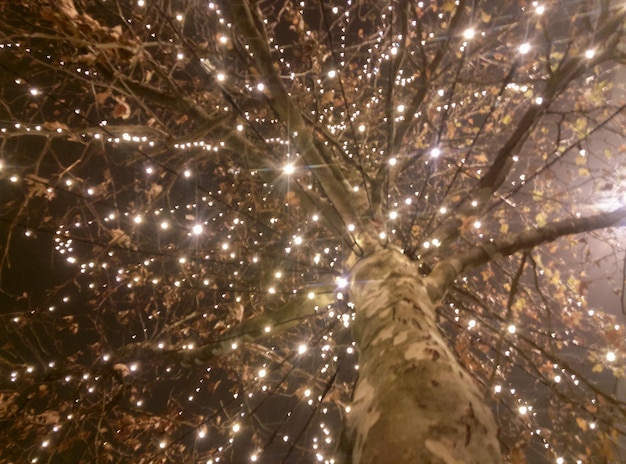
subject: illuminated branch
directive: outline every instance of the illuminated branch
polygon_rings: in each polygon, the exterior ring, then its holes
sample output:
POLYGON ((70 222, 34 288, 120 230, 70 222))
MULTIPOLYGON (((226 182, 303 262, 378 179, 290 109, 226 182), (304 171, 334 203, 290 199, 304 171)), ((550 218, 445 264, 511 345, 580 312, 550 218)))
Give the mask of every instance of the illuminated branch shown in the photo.
POLYGON ((314 291, 298 295, 282 306, 274 310, 268 309, 262 314, 254 318, 246 320, 242 323, 230 329, 217 340, 201 342, 192 348, 178 348, 171 350, 161 349, 154 343, 150 342, 138 343, 124 346, 118 352, 111 356, 110 364, 122 363, 143 355, 153 356, 151 355, 165 356, 174 362, 181 364, 200 364, 217 357, 222 356, 240 348, 245 344, 264 336, 273 336, 301 323, 303 319, 314 316, 318 311, 333 303, 335 299, 335 285, 316 286, 314 291))
MULTIPOLYGON (((544 99, 549 103, 559 96, 573 80, 579 77, 591 66, 599 64, 611 55, 613 49, 619 41, 623 32, 623 23, 626 16, 626 9, 623 8, 608 20, 596 34, 595 40, 603 44, 605 51, 597 56, 590 64, 583 56, 577 56, 564 60, 550 78, 544 92, 544 99)), ((532 129, 543 113, 543 108, 539 106, 533 106, 527 110, 515 130, 498 152, 494 161, 474 190, 475 195, 470 195, 474 199, 482 201, 490 197, 504 182, 513 165, 513 157, 531 133, 532 129)))
POLYGON ((393 142, 393 147, 394 151, 400 147, 406 135, 414 126, 415 121, 414 116, 419 110, 428 94, 430 87, 430 83, 429 79, 434 75, 446 52, 451 41, 454 37, 460 25, 464 12, 466 1, 460 1, 457 6, 448 28, 447 38, 441 46, 430 63, 426 63, 426 58, 423 54, 424 65, 417 83, 416 93, 412 100, 405 111, 408 116, 405 120, 398 125, 393 142))
POLYGON ((444 259, 435 266, 432 272, 427 278, 430 296, 435 299, 442 298, 447 289, 458 276, 463 273, 480 266, 500 257, 511 255, 519 251, 527 250, 555 240, 561 237, 619 225, 620 221, 626 218, 626 206, 613 211, 590 216, 570 218, 550 223, 542 227, 528 229, 513 235, 482 244, 444 259))
POLYGON ((236 1, 227 4, 233 21, 244 37, 259 70, 267 83, 266 87, 273 107, 283 122, 289 129, 290 133, 302 157, 311 168, 311 172, 319 182, 323 190, 346 224, 361 225, 361 230, 365 230, 358 212, 359 208, 355 208, 355 200, 363 201, 363 197, 355 198, 356 194, 350 188, 347 181, 340 170, 329 163, 330 158, 319 152, 314 145, 312 128, 306 123, 298 109, 289 96, 274 65, 270 52, 266 45, 268 40, 256 26, 251 12, 246 1, 236 1))
POLYGON ((474 215, 484 207, 491 196, 502 186, 515 163, 513 159, 518 153, 544 114, 547 106, 565 91, 569 84, 579 77, 593 65, 597 65, 610 58, 616 45, 622 36, 623 31, 621 26, 626 16, 626 9, 622 8, 607 21, 596 35, 596 41, 601 41, 606 50, 590 61, 581 56, 577 56, 564 59, 560 64, 557 70, 552 73, 543 92, 543 104, 529 107, 516 125, 515 129, 500 148, 489 168, 457 208, 456 213, 450 219, 443 222, 436 230, 437 239, 443 244, 447 244, 458 237, 463 219, 474 215))

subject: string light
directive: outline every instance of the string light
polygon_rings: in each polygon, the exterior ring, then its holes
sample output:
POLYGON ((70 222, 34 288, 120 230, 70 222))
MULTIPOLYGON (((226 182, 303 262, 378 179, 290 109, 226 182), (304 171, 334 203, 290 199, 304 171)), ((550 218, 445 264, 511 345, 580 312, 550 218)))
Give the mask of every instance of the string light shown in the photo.
POLYGON ((463 32, 463 36, 466 40, 470 40, 474 38, 475 36, 475 30, 472 28, 468 28, 463 32))

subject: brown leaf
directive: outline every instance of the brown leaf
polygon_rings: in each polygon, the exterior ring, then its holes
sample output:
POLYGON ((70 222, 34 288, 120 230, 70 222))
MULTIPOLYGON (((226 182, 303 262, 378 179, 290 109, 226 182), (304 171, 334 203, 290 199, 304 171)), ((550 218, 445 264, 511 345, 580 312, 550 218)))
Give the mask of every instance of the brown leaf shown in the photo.
POLYGON ((118 104, 115 106, 114 111, 114 115, 116 118, 127 119, 131 116, 131 109, 129 105, 124 101, 118 100, 118 104))
POLYGON ((104 92, 96 93, 95 98, 97 103, 101 105, 105 103, 108 98, 111 97, 111 93, 108 91, 106 92, 104 92))
POLYGON ((510 456, 511 464, 525 464, 527 463, 525 454, 521 448, 517 448, 517 447, 512 449, 510 456))
POLYGON ((56 121, 52 121, 54 122, 45 122, 42 126, 46 129, 50 131, 55 131, 59 129, 69 131, 69 129, 67 125, 63 123, 56 121))

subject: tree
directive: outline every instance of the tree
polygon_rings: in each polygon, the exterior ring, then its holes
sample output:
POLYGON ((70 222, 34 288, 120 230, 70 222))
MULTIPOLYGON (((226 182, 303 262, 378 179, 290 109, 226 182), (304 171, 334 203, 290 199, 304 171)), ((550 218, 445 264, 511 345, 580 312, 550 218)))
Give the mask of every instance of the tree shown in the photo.
POLYGON ((2 295, 0 410, 4 458, 11 462, 305 462, 388 463, 617 462, 626 409, 611 387, 626 367, 625 332, 606 302, 604 310, 589 302, 591 293, 613 288, 623 296, 620 254, 624 254, 624 175, 624 25, 626 6, 609 0, 555 2, 497 1, 306 1, 21 0, 2 3, 1 91, 2 295))

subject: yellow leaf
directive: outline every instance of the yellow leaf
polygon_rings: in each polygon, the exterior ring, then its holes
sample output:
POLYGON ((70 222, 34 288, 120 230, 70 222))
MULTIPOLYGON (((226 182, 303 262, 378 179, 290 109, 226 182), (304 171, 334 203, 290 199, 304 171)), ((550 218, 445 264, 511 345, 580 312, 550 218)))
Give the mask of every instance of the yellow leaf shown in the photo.
POLYGON ((579 417, 577 417, 576 420, 578 427, 584 431, 588 430, 587 429, 587 421, 579 417))
POLYGON ((579 176, 584 177, 590 176, 589 175, 589 171, 586 167, 582 167, 578 169, 578 172, 579 176))
POLYGON ((481 18, 481 21, 485 23, 489 22, 491 19, 491 15, 483 11, 482 10, 480 14, 481 18))
POLYGON ((484 153, 480 153, 476 155, 475 154, 474 159, 477 163, 484 164, 488 163, 489 160, 488 159, 487 155, 484 153))
POLYGON ((502 223, 500 227, 500 231, 503 235, 504 234, 508 233, 509 227, 507 223, 502 223))
POLYGON ((581 155, 580 155, 575 158, 575 162, 577 166, 586 166, 587 164, 587 159, 585 156, 581 155))
POLYGON ((511 123, 512 119, 512 117, 508 114, 507 114, 503 117, 502 122, 505 125, 509 125, 511 123))
POLYGON ((601 373, 604 369, 603 365, 601 364, 595 364, 592 369, 592 372, 597 373, 601 373))
POLYGON ((453 1, 449 0, 445 2, 444 3, 440 8, 444 12, 454 13, 456 9, 456 3, 453 1))
POLYGON ((546 225, 547 221, 547 216, 544 212, 540 212, 540 213, 536 215, 535 220, 536 224, 538 227, 542 227, 546 225))

